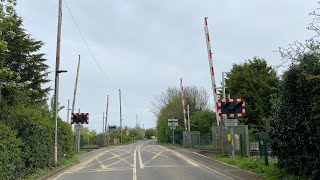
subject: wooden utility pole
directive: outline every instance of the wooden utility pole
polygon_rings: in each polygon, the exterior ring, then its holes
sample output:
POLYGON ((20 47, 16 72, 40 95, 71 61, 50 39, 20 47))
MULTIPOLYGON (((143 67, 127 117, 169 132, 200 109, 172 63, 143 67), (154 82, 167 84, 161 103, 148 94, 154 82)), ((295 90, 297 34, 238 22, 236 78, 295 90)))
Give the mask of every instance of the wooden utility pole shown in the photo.
POLYGON ((107 95, 107 102, 106 111, 105 124, 105 128, 104 126, 105 130, 105 134, 104 137, 106 140, 106 145, 109 146, 109 134, 108 119, 108 114, 109 100, 109 95, 107 95))
POLYGON ((102 128, 103 126, 102 130, 102 134, 106 133, 105 132, 105 127, 104 129, 105 125, 105 115, 104 117, 105 113, 103 111, 103 119, 102 117, 103 123, 103 124, 102 128))
POLYGON ((119 95, 120 109, 120 143, 122 143, 122 116, 121 101, 121 89, 119 89, 119 95))
POLYGON ((57 116, 58 112, 57 108, 58 100, 59 80, 60 66, 60 50, 61 34, 62 16, 62 0, 59 0, 58 19, 57 41, 56 54, 56 60, 55 79, 54 98, 54 110, 55 128, 55 132, 54 151, 54 163, 56 166, 58 162, 57 138, 57 116))
POLYGON ((68 99, 67 113, 67 122, 69 125, 70 121, 69 117, 70 113, 69 115, 70 111, 70 99, 68 99))
POLYGON ((187 131, 187 127, 186 112, 185 107, 184 92, 182 78, 180 79, 181 91, 182 103, 183 113, 184 123, 185 131, 187 131))
POLYGON ((78 60, 77 72, 75 84, 74 93, 73 101, 72 106, 72 114, 74 111, 75 103, 76 99, 76 95, 78 82, 79 75, 80 65, 80 55, 77 57, 79 57, 78 60))

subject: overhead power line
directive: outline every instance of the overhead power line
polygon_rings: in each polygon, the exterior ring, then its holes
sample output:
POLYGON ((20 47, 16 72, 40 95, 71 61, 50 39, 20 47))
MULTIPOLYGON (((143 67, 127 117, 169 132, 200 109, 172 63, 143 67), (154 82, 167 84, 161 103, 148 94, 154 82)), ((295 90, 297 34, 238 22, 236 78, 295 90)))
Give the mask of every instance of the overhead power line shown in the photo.
MULTIPOLYGON (((107 80, 111 81, 112 83, 116 85, 116 87, 121 87, 118 84, 110 79, 103 70, 101 66, 99 64, 91 49, 88 44, 83 34, 78 25, 78 24, 73 15, 70 8, 69 7, 66 0, 63 0, 63 2, 68 12, 71 17, 73 22, 81 37, 81 38, 83 41, 91 56, 95 63, 98 67, 99 69, 107 80)), ((120 96, 122 97, 124 101, 124 104, 127 108, 127 103, 125 99, 127 99, 123 97, 123 95, 120 96)))
POLYGON ((67 0, 63 0, 64 3, 66 8, 72 19, 84 43, 90 54, 95 62, 95 63, 103 74, 107 80, 110 80, 108 76, 105 73, 99 64, 92 51, 87 42, 76 21, 66 1, 67 0))

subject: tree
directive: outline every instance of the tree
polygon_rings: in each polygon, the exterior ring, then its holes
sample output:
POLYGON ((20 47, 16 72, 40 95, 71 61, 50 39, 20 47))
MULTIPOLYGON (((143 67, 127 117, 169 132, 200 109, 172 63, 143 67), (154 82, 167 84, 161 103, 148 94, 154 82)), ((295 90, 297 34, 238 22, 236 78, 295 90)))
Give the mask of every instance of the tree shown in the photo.
POLYGON ((83 142, 86 144, 89 142, 87 141, 92 142, 89 144, 93 144, 93 143, 97 141, 96 140, 97 134, 95 130, 89 131, 91 130, 87 127, 85 127, 81 129, 80 132, 80 133, 83 137, 83 142))
MULTIPOLYGON (((158 141, 163 142, 168 142, 170 138, 172 132, 170 128, 167 123, 168 119, 175 118, 179 118, 179 126, 175 129, 176 134, 175 138, 179 141, 180 136, 184 130, 184 120, 183 115, 181 94, 179 89, 174 87, 169 87, 166 92, 164 92, 153 101, 153 106, 152 110, 157 117, 157 125, 156 129, 157 131, 158 141)), ((184 92, 186 103, 190 105, 190 109, 191 115, 195 112, 204 110, 208 109, 208 102, 209 96, 207 92, 202 88, 198 88, 193 86, 191 87, 185 87, 184 92)), ((212 117, 213 120, 216 117, 212 117)))
POLYGON ((131 138, 138 139, 142 139, 142 134, 140 130, 136 128, 132 128, 130 129, 129 130, 129 135, 131 138))
POLYGON ((50 88, 43 88, 43 85, 50 81, 47 79, 48 73, 48 65, 46 64, 46 60, 43 53, 38 52, 41 48, 43 46, 43 42, 32 39, 30 35, 25 32, 27 31, 23 29, 22 19, 16 15, 13 10, 10 15, 5 15, 4 20, 11 22, 7 23, 1 25, 2 35, 2 45, 3 43, 0 59, 0 68, 4 67, 9 68, 14 72, 20 77, 18 83, 25 83, 25 88, 26 92, 33 102, 41 101, 45 100, 50 88))
POLYGON ((3 52, 7 49, 7 45, 8 43, 3 37, 4 34, 13 34, 13 31, 5 31, 5 27, 10 26, 11 22, 12 24, 12 20, 11 16, 15 13, 14 8, 15 4, 16 6, 16 1, 14 0, 0 0, 0 33, 0 54, 2 58, 3 52))
POLYGON ((279 80, 276 73, 275 69, 268 65, 265 59, 256 57, 251 60, 249 60, 242 64, 234 64, 231 70, 227 75, 226 84, 227 88, 226 90, 227 94, 231 94, 231 97, 236 98, 244 98, 246 101, 246 111, 245 124, 252 124, 265 127, 262 129, 266 129, 265 125, 269 123, 263 121, 267 119, 272 115, 272 108, 274 100, 277 98, 277 91, 279 80))
POLYGON ((279 167, 284 168, 293 174, 305 176, 311 179, 319 179, 320 175, 320 158, 319 154, 320 146, 320 115, 319 117, 320 98, 318 95, 320 91, 320 78, 314 78, 320 75, 320 56, 315 56, 313 52, 309 54, 305 54, 299 61, 299 63, 292 64, 289 69, 283 75, 281 83, 280 83, 278 107, 271 125, 271 129, 269 133, 270 137, 270 142, 274 153, 277 157, 279 167))
POLYGON ((150 129, 146 129, 145 132, 145 136, 147 139, 151 139, 152 136, 156 136, 156 130, 152 128, 148 128, 150 129))
MULTIPOLYGON (((208 108, 208 103, 209 95, 205 89, 203 88, 198 88, 195 86, 188 86, 184 88, 184 97, 186 101, 187 102, 185 103, 190 105, 190 111, 194 111, 206 109, 208 108)), ((179 98, 181 102, 181 96, 180 89, 179 89, 175 87, 170 87, 165 91, 167 92, 163 92, 158 96, 156 97, 152 103, 152 111, 155 115, 159 115, 159 114, 163 108, 164 107, 174 99, 179 98)), ((182 104, 181 106, 180 110, 181 108, 182 110, 182 104)))
POLYGON ((200 131, 200 134, 211 134, 211 129, 213 124, 217 122, 216 121, 213 117, 215 117, 215 113, 213 111, 209 110, 205 110, 201 111, 198 111, 194 113, 190 116, 190 127, 191 131, 200 131))

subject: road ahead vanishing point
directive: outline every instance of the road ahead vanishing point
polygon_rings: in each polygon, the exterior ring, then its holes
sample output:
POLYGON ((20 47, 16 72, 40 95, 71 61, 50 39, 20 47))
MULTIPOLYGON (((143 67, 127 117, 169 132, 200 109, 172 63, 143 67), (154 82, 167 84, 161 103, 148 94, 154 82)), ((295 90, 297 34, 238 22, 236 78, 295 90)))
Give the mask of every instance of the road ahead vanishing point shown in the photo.
MULTIPOLYGON (((50 179, 59 180, 98 180, 102 179, 113 180, 189 180, 213 180, 236 179, 257 179, 255 175, 239 169, 234 169, 241 173, 228 173, 225 166, 218 169, 210 166, 210 162, 201 161, 201 157, 207 161, 214 161, 197 154, 188 151, 190 154, 183 153, 182 150, 173 150, 159 145, 154 141, 145 141, 143 142, 138 142, 133 144, 107 148, 77 165, 70 168, 50 179)), ((224 166, 228 165, 220 164, 224 166)))

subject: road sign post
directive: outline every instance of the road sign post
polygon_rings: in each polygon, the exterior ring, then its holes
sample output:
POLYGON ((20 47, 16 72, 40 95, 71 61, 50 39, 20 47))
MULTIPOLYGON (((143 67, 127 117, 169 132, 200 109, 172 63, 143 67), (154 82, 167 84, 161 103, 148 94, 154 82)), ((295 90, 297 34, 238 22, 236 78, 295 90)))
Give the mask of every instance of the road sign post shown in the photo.
POLYGON ((173 119, 175 118, 171 119, 168 119, 168 126, 171 127, 172 131, 172 144, 174 144, 174 130, 178 125, 178 119, 173 119))
POLYGON ((75 130, 78 130, 77 146, 77 150, 79 153, 80 149, 80 131, 83 127, 82 123, 83 124, 89 124, 89 113, 82 113, 78 112, 80 113, 72 113, 71 122, 71 124, 77 124, 74 127, 75 130))

